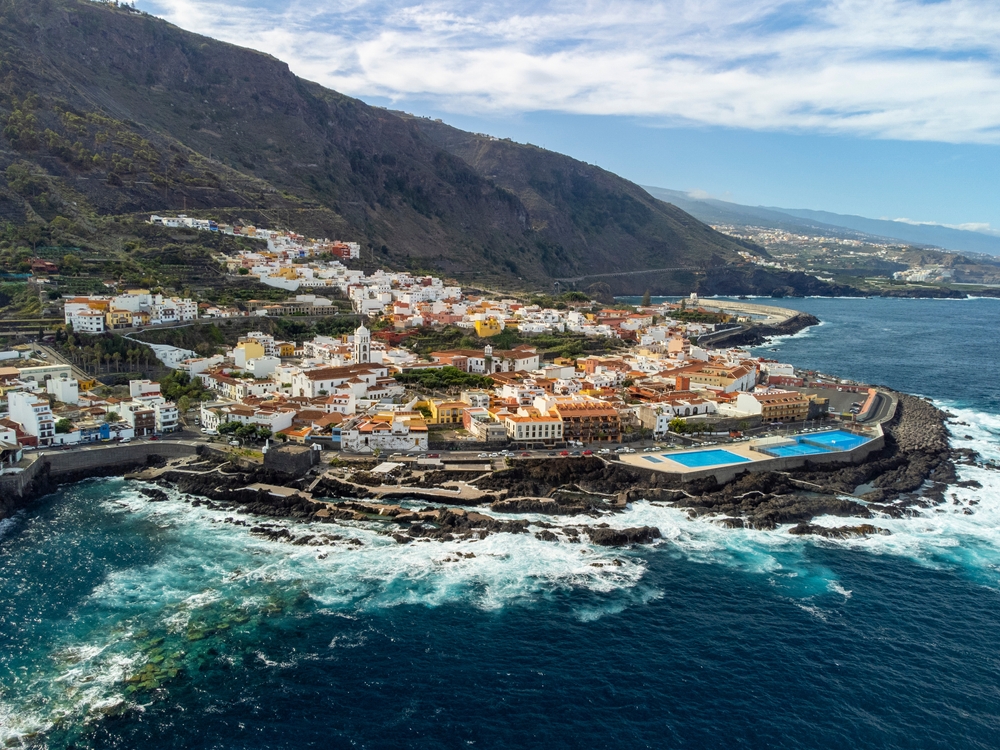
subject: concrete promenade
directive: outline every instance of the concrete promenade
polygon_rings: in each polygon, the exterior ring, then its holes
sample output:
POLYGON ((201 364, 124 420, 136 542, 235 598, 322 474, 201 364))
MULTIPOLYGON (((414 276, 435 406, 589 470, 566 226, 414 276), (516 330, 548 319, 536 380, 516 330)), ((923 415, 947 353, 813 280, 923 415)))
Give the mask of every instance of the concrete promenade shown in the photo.
POLYGON ((720 311, 731 314, 753 316, 753 323, 770 326, 778 325, 800 314, 800 311, 775 306, 744 302, 736 302, 710 299, 704 300, 699 298, 699 306, 709 311, 720 311))

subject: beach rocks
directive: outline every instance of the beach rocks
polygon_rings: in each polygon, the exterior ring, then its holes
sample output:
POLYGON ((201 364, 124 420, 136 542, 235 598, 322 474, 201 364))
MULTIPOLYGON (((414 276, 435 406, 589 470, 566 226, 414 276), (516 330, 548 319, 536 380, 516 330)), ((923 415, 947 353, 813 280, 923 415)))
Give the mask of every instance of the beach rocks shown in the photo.
POLYGON ((152 502, 160 502, 167 501, 169 498, 168 494, 163 490, 152 488, 144 487, 139 489, 139 493, 143 495, 152 502))
POLYGON ((637 544, 648 544, 662 537, 659 528, 648 526, 621 529, 616 529, 604 527, 585 527, 585 531, 589 537, 592 543, 602 546, 622 547, 637 544))
POLYGON ((881 535, 890 535, 891 531, 869 524, 863 524, 855 526, 826 527, 805 523, 800 523, 788 531, 794 535, 815 535, 835 539, 843 539, 881 535))

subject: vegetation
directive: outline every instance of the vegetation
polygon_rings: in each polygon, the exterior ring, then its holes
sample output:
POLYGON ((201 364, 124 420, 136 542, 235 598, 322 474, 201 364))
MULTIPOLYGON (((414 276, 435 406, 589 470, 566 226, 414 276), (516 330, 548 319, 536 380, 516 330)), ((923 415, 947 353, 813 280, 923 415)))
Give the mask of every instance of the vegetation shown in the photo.
POLYGON ((123 365, 126 372, 134 372, 140 365, 160 367, 158 361, 150 347, 110 332, 96 335, 75 332, 71 328, 57 332, 54 346, 74 364, 96 375, 103 373, 121 373, 123 365))
POLYGON ((238 439, 246 441, 262 441, 272 437, 272 432, 269 428, 257 425, 241 423, 233 421, 221 423, 217 431, 223 435, 231 435, 238 439))
POLYGON ((395 376, 396 380, 407 385, 417 385, 426 389, 488 388, 492 386, 492 379, 488 377, 464 372, 452 366, 448 366, 438 369, 428 369, 416 370, 404 373, 400 373, 395 376))
POLYGON ((137 285, 145 279, 173 290, 185 284, 218 289, 224 299, 228 281, 211 262, 212 238, 192 240, 183 232, 163 232, 150 242, 133 223, 149 211, 174 211, 290 227, 310 236, 356 239, 364 244, 365 263, 418 271, 461 273, 467 279, 532 284, 550 277, 674 266, 702 268, 707 260, 736 261, 738 244, 611 173, 538 148, 461 134, 430 120, 401 117, 289 76, 283 64, 267 56, 191 35, 161 20, 106 5, 63 0, 4 0, 0 9, 0 202, 14 230, 3 239, 14 252, 0 260, 5 270, 23 267, 29 253, 50 245, 60 260, 80 247, 80 267, 67 263, 66 278, 101 274, 137 285), (377 132, 378 138, 357 139, 357 132, 377 132), (123 49, 130 49, 128 66, 118 60, 123 49), (276 111, 261 102, 286 102, 276 111), (225 92, 229 105, 219 106, 219 92, 225 92), (124 247, 136 236, 142 247, 124 247))
POLYGON ((481 349, 489 344, 494 350, 511 349, 519 345, 527 345, 537 348, 542 356, 580 357, 590 353, 597 353, 626 346, 621 340, 604 337, 589 337, 579 333, 522 334, 514 328, 508 328, 491 338, 481 338, 475 335, 474 331, 453 326, 421 329, 402 344, 424 356, 428 355, 433 351, 441 351, 451 349, 481 349))
POLYGON ((187 372, 173 370, 159 381, 162 395, 167 399, 176 402, 181 413, 185 412, 195 403, 212 400, 212 394, 205 389, 200 378, 196 377, 192 378, 187 372))

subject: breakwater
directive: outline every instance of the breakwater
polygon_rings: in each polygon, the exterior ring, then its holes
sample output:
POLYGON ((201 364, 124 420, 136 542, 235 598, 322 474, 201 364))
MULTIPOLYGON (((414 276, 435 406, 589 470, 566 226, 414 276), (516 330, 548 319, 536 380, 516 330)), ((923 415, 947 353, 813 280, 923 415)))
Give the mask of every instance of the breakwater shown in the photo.
POLYGON ((8 517, 24 506, 33 498, 55 489, 58 484, 105 476, 119 476, 129 471, 172 458, 196 455, 199 446, 186 442, 163 440, 154 442, 138 442, 130 444, 101 445, 84 448, 60 450, 41 450, 29 455, 33 461, 20 472, 0 474, 0 519, 8 517))

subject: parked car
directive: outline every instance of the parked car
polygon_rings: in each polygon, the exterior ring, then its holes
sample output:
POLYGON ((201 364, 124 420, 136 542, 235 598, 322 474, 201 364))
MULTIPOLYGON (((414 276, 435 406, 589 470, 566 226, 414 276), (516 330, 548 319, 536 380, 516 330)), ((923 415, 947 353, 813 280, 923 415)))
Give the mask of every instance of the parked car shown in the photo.
POLYGON ((159 440, 159 436, 158 436, 154 434, 154 435, 149 436, 149 439, 152 441, 159 440))
POLYGON ((585 456, 589 456, 593 455, 593 451, 589 449, 583 451, 583 455, 585 456))
POLYGON ((131 442, 132 438, 128 437, 124 437, 126 438, 122 438, 120 442, 123 443, 127 443, 131 442))
POLYGON ((440 456, 440 454, 436 453, 431 453, 427 454, 428 459, 429 458, 439 458, 440 456))
POLYGON ((610 454, 611 450, 607 448, 603 448, 599 450, 599 454, 603 455, 610 454))
POLYGON ((570 453, 567 451, 564 450, 560 452, 559 455, 563 457, 569 457, 570 453))
POLYGON ((229 445, 234 446, 239 446, 240 442, 239 441, 234 439, 229 441, 229 445))
POLYGON ((485 453, 480 453, 478 456, 478 458, 489 458, 489 454, 485 453))
POLYGON ((522 452, 520 455, 522 456, 520 457, 530 457, 530 453, 526 452, 522 452))

